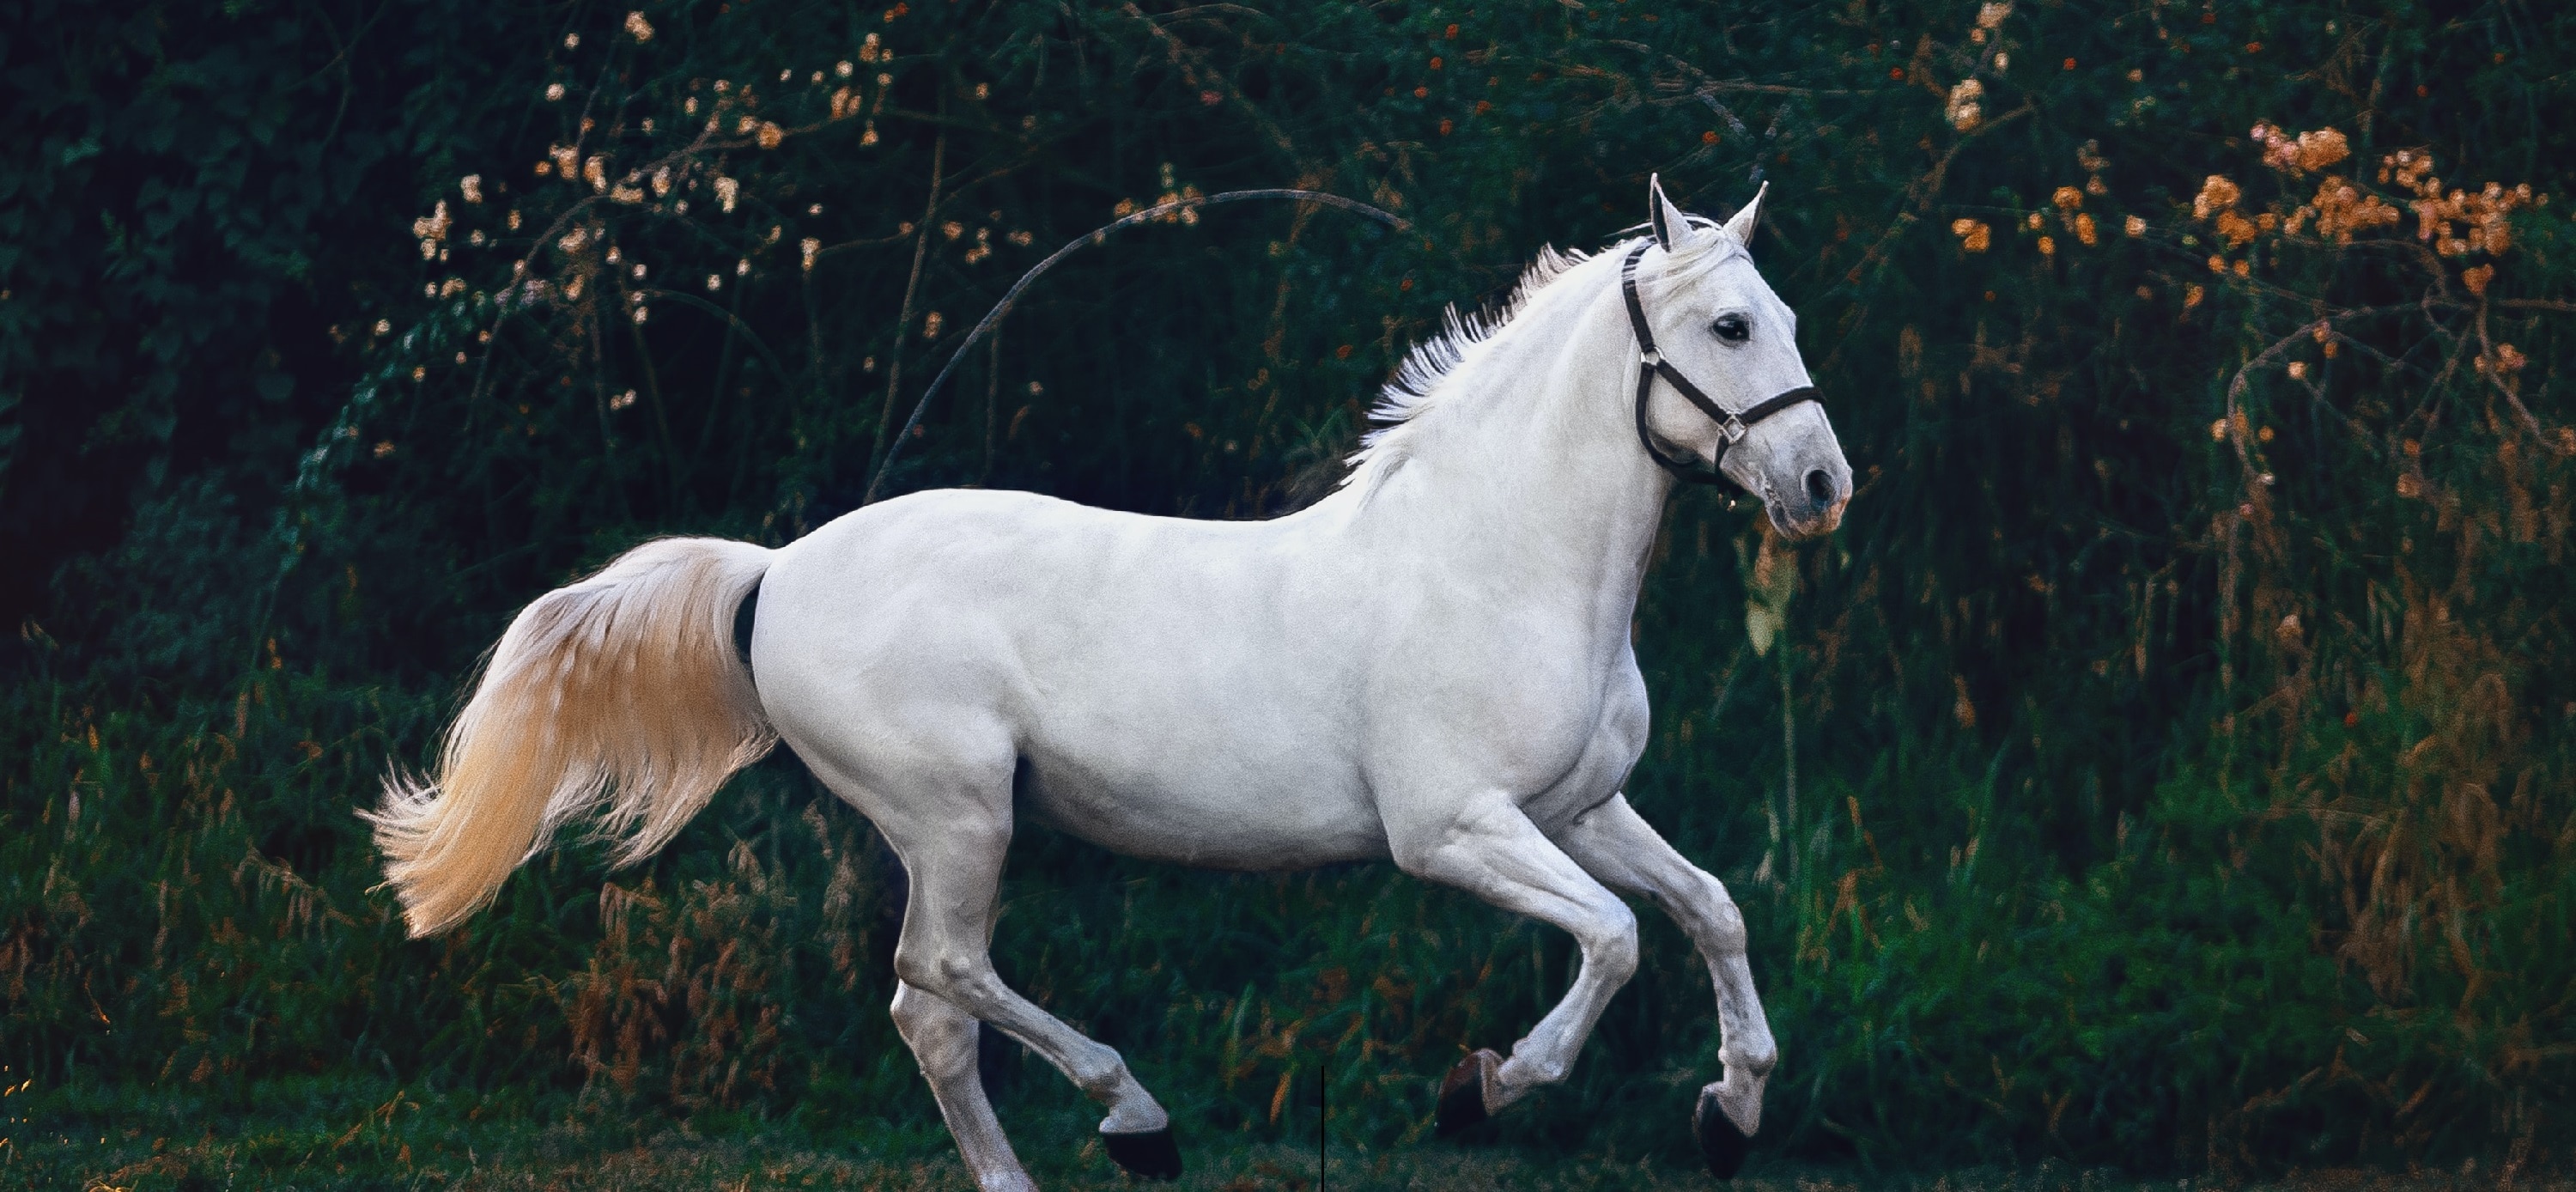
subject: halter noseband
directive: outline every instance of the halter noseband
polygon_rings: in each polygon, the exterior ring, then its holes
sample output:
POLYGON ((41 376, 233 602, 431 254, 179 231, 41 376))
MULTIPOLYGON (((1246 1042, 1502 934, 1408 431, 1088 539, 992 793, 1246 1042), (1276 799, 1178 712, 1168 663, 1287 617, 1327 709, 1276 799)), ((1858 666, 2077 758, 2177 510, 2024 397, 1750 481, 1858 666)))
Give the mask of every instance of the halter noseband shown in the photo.
POLYGON ((1643 311, 1635 280, 1636 268, 1649 245, 1641 243, 1624 258, 1621 270, 1622 293, 1639 350, 1639 371, 1635 402, 1636 429, 1642 446, 1652 459, 1678 479, 1689 483, 1712 484, 1727 481, 1719 467, 1728 448, 1745 437, 1752 425, 1804 402, 1822 402, 1818 391, 1810 385, 1788 390, 1739 412, 1727 412, 1660 355, 1643 311), (1702 466, 1697 460, 1669 456, 1657 444, 1647 424, 1647 406, 1653 382, 1659 376, 1718 425, 1722 436, 1710 463, 1702 466))

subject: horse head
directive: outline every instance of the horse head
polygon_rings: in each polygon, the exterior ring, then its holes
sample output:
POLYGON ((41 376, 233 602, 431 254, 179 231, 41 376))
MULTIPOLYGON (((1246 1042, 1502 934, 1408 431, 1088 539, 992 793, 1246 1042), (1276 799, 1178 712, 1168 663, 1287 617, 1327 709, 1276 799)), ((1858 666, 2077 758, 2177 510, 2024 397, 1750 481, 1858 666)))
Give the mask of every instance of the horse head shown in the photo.
POLYGON ((1653 244, 1636 249, 1631 320, 1647 367, 1665 381, 1642 395, 1638 420, 1648 450, 1679 474, 1689 475, 1670 455, 1675 448, 1692 464, 1713 463, 1716 471, 1762 501, 1773 524, 1787 537, 1806 537, 1834 530, 1852 493, 1852 475, 1796 344, 1797 317, 1760 275, 1750 250, 1762 194, 1724 223, 1686 214, 1665 195, 1658 180, 1650 180, 1649 199, 1653 244))

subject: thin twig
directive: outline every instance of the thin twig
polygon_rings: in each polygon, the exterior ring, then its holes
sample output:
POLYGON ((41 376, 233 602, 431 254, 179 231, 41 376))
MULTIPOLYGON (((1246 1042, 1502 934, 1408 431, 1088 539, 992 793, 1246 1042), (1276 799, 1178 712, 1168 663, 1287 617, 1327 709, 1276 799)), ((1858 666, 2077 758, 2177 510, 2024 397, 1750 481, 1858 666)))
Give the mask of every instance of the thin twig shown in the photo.
POLYGON ((871 453, 873 460, 869 490, 873 491, 893 453, 887 437, 893 411, 900 392, 904 342, 911 325, 930 232, 939 205, 947 135, 944 129, 935 139, 930 184, 922 221, 916 228, 915 249, 890 353, 889 376, 871 453))

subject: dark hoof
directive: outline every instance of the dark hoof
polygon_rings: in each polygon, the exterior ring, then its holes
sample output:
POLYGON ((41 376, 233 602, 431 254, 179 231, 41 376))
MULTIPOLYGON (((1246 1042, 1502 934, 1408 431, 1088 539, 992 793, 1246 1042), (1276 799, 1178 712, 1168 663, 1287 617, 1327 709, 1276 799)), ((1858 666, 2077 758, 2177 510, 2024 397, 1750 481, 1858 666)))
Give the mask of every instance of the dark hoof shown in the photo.
POLYGON ((1751 1148, 1751 1139, 1738 1128, 1720 1107, 1713 1093, 1703 1091, 1694 1113, 1693 1131, 1713 1176, 1720 1180, 1731 1180, 1743 1166, 1751 1148))
POLYGON ((1103 1133, 1102 1137, 1109 1157, 1120 1167, 1136 1178, 1147 1180, 1166 1181, 1177 1179, 1183 1172, 1181 1157, 1169 1126, 1159 1130, 1141 1133, 1103 1133))
POLYGON ((1464 1058, 1447 1073, 1443 1080, 1435 1118, 1435 1134, 1440 1137, 1449 1137, 1488 1120, 1485 1099, 1485 1085, 1489 1072, 1500 1063, 1500 1057, 1492 1050, 1479 1050, 1464 1058))

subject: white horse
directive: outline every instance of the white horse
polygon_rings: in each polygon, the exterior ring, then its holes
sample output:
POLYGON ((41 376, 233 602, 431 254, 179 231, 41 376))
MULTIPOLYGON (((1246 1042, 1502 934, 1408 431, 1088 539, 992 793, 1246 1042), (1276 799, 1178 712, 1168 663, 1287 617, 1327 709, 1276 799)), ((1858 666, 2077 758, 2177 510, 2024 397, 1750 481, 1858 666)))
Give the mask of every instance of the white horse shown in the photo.
POLYGON ((1744 1158, 1776 1053, 1747 962, 1744 921, 1721 883, 1672 848, 1626 804, 1620 788, 1648 739, 1647 692, 1631 647, 1631 621, 1673 475, 1712 459, 1793 537, 1833 529, 1851 492, 1850 473, 1795 345, 1796 318, 1758 275, 1747 249, 1760 196, 1725 225, 1685 216, 1650 183, 1651 235, 1598 258, 1543 252, 1503 315, 1458 319, 1400 369, 1342 488, 1310 507, 1266 522, 1209 522, 1110 513, 1022 492, 920 492, 858 510, 779 550, 715 538, 654 541, 520 612, 448 736, 433 786, 394 779, 373 822, 413 935, 453 928, 566 821, 596 810, 630 862, 656 851, 740 768, 780 740, 885 835, 911 877, 891 1010, 981 1188, 1032 1190, 976 1077, 977 1024, 991 1024, 1043 1056, 1108 1110, 1099 1127, 1113 1159, 1148 1178, 1180 1172, 1167 1115, 1119 1057, 1001 983, 988 955, 1006 849, 1020 812, 1119 853, 1215 868, 1270 871, 1377 858, 1570 932, 1582 951, 1578 980, 1506 1058, 1478 1050, 1447 1075, 1438 1118, 1444 1132, 1475 1122, 1566 1074, 1609 999, 1637 967, 1636 920, 1621 894, 1647 897, 1679 921, 1710 965, 1716 991, 1724 1075, 1701 1094, 1694 1129, 1721 1179, 1744 1158), (746 660, 735 645, 737 611, 753 613, 746 660))

